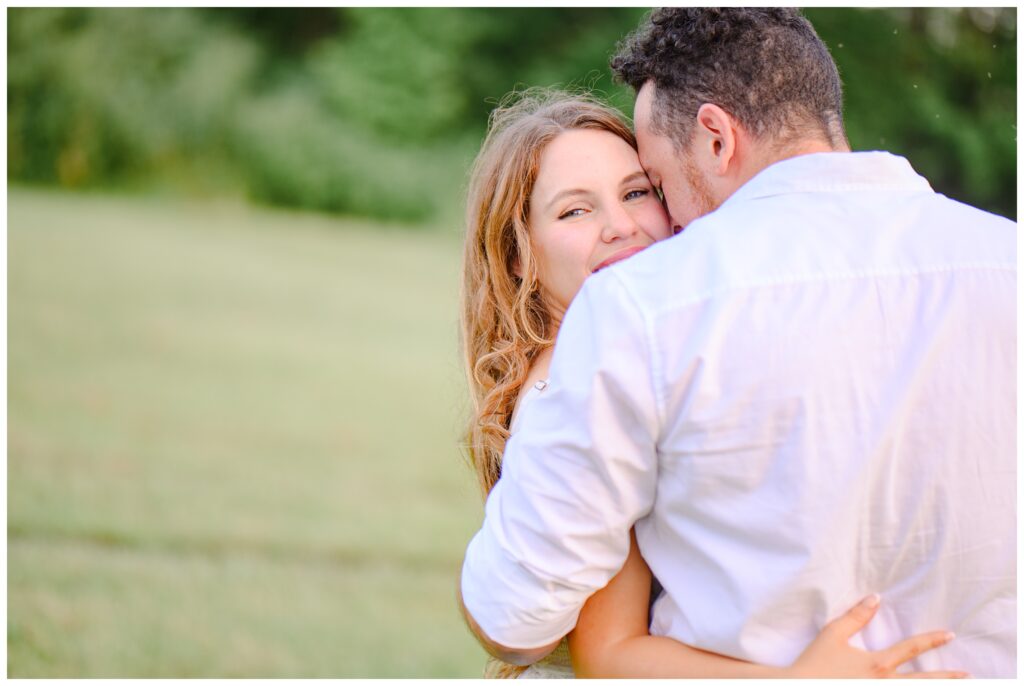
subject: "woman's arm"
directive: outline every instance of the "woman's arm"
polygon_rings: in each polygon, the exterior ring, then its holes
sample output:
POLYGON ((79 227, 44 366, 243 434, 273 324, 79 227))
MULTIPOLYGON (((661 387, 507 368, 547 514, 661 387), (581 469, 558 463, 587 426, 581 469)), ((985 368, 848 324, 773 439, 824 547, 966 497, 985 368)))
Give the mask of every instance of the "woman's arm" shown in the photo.
POLYGON ((576 627, 568 636, 574 671, 579 678, 653 677, 740 678, 765 678, 785 676, 784 670, 752 664, 696 649, 669 638, 650 636, 648 628, 648 612, 651 589, 651 573, 638 550, 635 533, 631 532, 630 552, 623 567, 607 586, 591 596, 582 609, 576 627))
MULTIPOLYGON (((568 636, 575 674, 583 678, 670 678, 674 677, 719 678, 877 677, 896 675, 895 668, 924 652, 948 643, 952 636, 944 632, 934 632, 913 637, 883 651, 867 652, 849 646, 847 641, 872 619, 877 609, 877 597, 869 598, 838 619, 828 624, 791 667, 773 667, 746 662, 691 647, 669 638, 648 635, 648 614, 651 574, 637 547, 635 534, 631 532, 631 548, 623 568, 606 587, 590 597, 581 611, 576 627, 568 636)), ((964 672, 933 672, 926 676, 945 678, 966 677, 964 672)), ((921 674, 898 674, 902 677, 925 676, 921 674)))

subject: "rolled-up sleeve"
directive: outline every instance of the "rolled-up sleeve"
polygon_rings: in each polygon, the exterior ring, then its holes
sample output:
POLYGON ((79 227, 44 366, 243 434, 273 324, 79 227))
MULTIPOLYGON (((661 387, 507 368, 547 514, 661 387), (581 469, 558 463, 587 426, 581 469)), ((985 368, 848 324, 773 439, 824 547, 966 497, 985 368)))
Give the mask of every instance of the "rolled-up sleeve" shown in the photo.
POLYGON ((648 322, 613 269, 590 278, 569 309, 560 330, 547 388, 523 410, 522 423, 505 448, 502 476, 487 500, 482 528, 468 544, 460 585, 465 606, 488 638, 509 648, 528 649, 548 645, 572 630, 586 598, 603 587, 619 571, 629 551, 629 528, 652 509, 657 471, 656 448, 660 423, 656 368, 648 322))

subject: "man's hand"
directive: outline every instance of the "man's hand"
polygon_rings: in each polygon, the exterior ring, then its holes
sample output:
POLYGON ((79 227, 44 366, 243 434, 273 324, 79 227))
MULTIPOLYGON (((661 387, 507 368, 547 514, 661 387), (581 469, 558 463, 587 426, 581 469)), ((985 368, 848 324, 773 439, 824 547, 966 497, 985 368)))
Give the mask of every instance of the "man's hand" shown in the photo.
POLYGON ((559 640, 547 646, 530 649, 516 649, 503 646, 491 640, 482 630, 473 618, 464 605, 461 592, 461 576, 457 586, 457 596, 460 610, 470 630, 487 652, 494 657, 506 663, 519 666, 527 666, 540 660, 553 651, 561 641, 559 640))

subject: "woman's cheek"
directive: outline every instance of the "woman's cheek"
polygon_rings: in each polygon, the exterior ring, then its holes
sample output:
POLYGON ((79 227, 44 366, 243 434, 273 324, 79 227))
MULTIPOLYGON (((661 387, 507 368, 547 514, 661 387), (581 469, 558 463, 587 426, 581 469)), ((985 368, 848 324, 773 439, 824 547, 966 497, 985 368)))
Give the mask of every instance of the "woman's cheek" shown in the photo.
POLYGON ((651 210, 647 219, 647 223, 641 225, 648 227, 647 232, 650 237, 656 241, 666 239, 670 234, 670 221, 666 212, 660 203, 655 203, 651 210))

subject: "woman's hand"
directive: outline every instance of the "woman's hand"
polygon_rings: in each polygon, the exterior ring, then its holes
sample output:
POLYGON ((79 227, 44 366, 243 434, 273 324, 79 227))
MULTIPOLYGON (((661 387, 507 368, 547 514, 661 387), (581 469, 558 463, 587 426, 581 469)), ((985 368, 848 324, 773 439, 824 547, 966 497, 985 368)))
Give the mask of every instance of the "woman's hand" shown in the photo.
POLYGON ((880 601, 878 595, 871 595, 844 615, 826 625, 817 637, 787 671, 786 676, 797 678, 967 678, 968 673, 957 671, 922 672, 902 674, 894 671, 901 665, 930 650, 943 646, 955 637, 951 632, 938 631, 918 635, 900 642, 886 649, 872 652, 858 649, 849 645, 849 639, 864 628, 876 614, 880 601))

